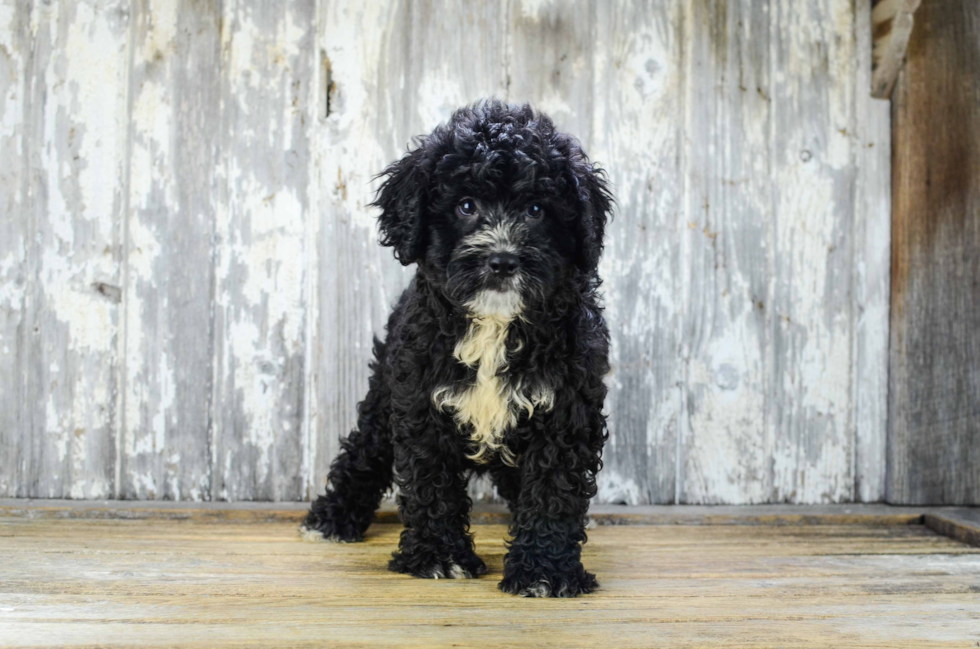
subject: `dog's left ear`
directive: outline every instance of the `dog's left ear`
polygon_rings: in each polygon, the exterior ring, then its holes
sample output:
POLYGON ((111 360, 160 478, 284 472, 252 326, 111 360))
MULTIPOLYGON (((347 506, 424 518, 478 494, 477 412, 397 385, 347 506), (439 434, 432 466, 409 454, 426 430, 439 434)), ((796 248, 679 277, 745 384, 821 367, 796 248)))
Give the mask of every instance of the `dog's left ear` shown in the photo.
POLYGON ((429 176, 424 168, 424 144, 420 144, 416 149, 408 153, 400 160, 388 166, 380 175, 385 178, 380 187, 373 205, 381 208, 382 212, 378 219, 380 232, 380 244, 394 248, 394 257, 406 266, 417 261, 423 256, 425 244, 424 217, 429 176))
POLYGON ((573 168, 581 210, 578 225, 578 237, 579 247, 576 262, 583 271, 592 272, 596 270, 603 248, 605 226, 610 215, 614 203, 604 171, 583 157, 573 168))

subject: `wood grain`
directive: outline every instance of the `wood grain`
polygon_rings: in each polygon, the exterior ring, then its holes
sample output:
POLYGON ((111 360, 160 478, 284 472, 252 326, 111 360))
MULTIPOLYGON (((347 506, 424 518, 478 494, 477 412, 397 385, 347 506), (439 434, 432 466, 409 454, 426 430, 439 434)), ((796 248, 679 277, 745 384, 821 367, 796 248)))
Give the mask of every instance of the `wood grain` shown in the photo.
POLYGON ((19 404, 3 401, 17 417, 12 426, 22 441, 13 445, 15 458, 2 471, 15 477, 0 480, 12 494, 51 497, 105 497, 113 492, 116 431, 115 398, 118 382, 117 343, 121 278, 118 248, 124 189, 127 22, 123 2, 97 2, 17 4, 6 25, 20 30, 17 37, 26 49, 17 54, 26 65, 21 98, 23 109, 3 121, 5 132, 19 135, 24 173, 5 179, 2 194, 13 191, 18 206, 4 221, 17 219, 8 259, 0 267, 15 262, 21 281, 0 290, 22 296, 16 325, 4 331, 18 332, 2 346, 17 351, 4 354, 4 386, 20 383, 9 393, 19 404))
POLYGON ((29 129, 25 123, 25 113, 31 108, 27 99, 32 57, 31 3, 27 1, 5 4, 0 12, 0 148, 4 153, 0 158, 0 210, 5 216, 0 221, 0 370, 6 378, 0 382, 0 495, 24 497, 30 495, 31 435, 26 397, 28 386, 29 356, 27 350, 31 335, 27 317, 27 294, 32 285, 27 261, 29 245, 32 240, 29 201, 29 129))
POLYGON ((615 638, 616 646, 849 646, 882 647, 967 646, 977 641, 975 588, 980 572, 980 551, 938 535, 921 526, 736 526, 604 527, 592 531, 583 557, 603 583, 597 594, 572 600, 526 600, 502 595, 496 588, 502 566, 504 526, 489 525, 474 527, 477 549, 491 570, 478 580, 419 580, 386 572, 384 565, 397 541, 398 526, 373 526, 364 543, 345 545, 302 543, 294 523, 214 524, 185 521, 69 521, 1 519, 0 549, 9 560, 0 565, 0 646, 313 646, 327 642, 334 646, 596 646, 615 638))
POLYGON ((854 30, 856 5, 848 0, 820 0, 803 5, 787 0, 773 0, 770 10, 773 65, 779 72, 771 91, 773 118, 771 172, 774 181, 773 286, 767 305, 772 339, 767 426, 772 440, 772 501, 817 502, 848 500, 854 497, 854 416, 852 384, 855 364, 852 341, 854 333, 853 264, 855 252, 853 239, 856 137, 856 119, 853 81, 858 60, 854 30))
POLYGON ((914 13, 921 3, 921 0, 875 0, 872 16, 873 50, 873 73, 871 81, 872 97, 884 99, 890 97, 900 69, 904 62, 907 46, 914 24, 914 13))
POLYGON ((699 503, 780 501, 781 493, 773 492, 771 431, 766 423, 773 407, 768 401, 767 388, 772 381, 771 293, 774 232, 783 221, 783 213, 773 206, 773 182, 770 172, 771 104, 770 3, 691 2, 685 60, 687 68, 685 177, 687 182, 683 247, 688 272, 684 276, 687 300, 684 334, 686 404, 679 448, 678 502, 699 503))
POLYGON ((857 53, 855 80, 855 103, 854 162, 856 169, 854 192, 853 254, 854 312, 853 357, 856 363, 852 383, 853 404, 855 421, 854 476, 854 498, 862 503, 883 500, 885 493, 887 431, 888 387, 888 347, 891 251, 890 227, 891 215, 891 118, 889 102, 874 99, 865 93, 871 74, 871 38, 870 17, 866 4, 858 4, 855 13, 855 34, 857 53))
POLYGON ((926 513, 923 518, 923 523, 931 529, 943 535, 972 546, 980 547, 980 511, 973 509, 954 509, 950 511, 939 511, 926 513))
POLYGON ((916 14, 916 27, 909 42, 908 58, 893 95, 893 191, 888 476, 888 501, 900 503, 980 503, 980 361, 980 184, 980 45, 975 37, 980 29, 980 4, 967 0, 939 2, 926 0, 916 14))
POLYGON ((217 111, 202 109, 216 104, 219 98, 220 14, 215 7, 192 1, 168 3, 143 1, 132 4, 129 89, 128 211, 124 230, 123 330, 120 345, 123 367, 119 404, 118 470, 114 496, 127 499, 200 500, 209 496, 212 466, 209 457, 212 320, 215 208, 212 176, 216 161, 219 125, 217 111))
POLYGON ((313 52, 315 40, 315 4, 310 0, 271 3, 224 1, 221 13, 221 128, 216 183, 215 317, 211 499, 224 500, 297 500, 306 496, 306 482, 302 467, 306 438, 304 401, 307 376, 307 255, 316 242, 307 238, 307 220, 313 217, 311 200, 314 82, 318 64, 313 52))
MULTIPOLYGON (((588 513, 593 524, 602 525, 866 525, 872 526, 920 524, 927 518, 958 520, 977 516, 976 512, 952 507, 900 507, 878 504, 846 505, 778 505, 707 506, 699 505, 652 505, 625 507, 617 505, 592 505, 588 513)), ((192 520, 202 522, 267 522, 286 521, 301 522, 307 511, 306 503, 272 502, 206 502, 57 500, 53 499, 0 499, 0 516, 44 519, 192 520)), ((472 508, 470 519, 472 524, 508 524, 511 515, 503 504, 479 503, 472 508)), ((376 512, 375 523, 398 523, 398 511, 387 503, 376 512)), ((980 531, 980 524, 973 522, 972 526, 980 531)))
MULTIPOLYGON (((350 430, 366 386, 372 338, 381 334, 392 304, 412 274, 378 246, 372 201, 376 173, 459 106, 487 96, 531 102, 577 136, 606 171, 620 201, 601 268, 613 342, 608 408, 611 432, 598 500, 628 504, 876 501, 884 492, 889 263, 887 108, 869 100, 871 0, 822 0, 799 5, 787 0, 578 0, 574 2, 313 2, 64 0, 56 4, 18 0, 0 8, 0 207, 14 215, 0 226, 0 496, 303 501, 321 490, 340 437, 350 430)), ((474 499, 494 498, 487 482, 473 483, 474 499)))
POLYGON ((684 177, 681 165, 684 143, 682 98, 687 71, 683 68, 684 4, 675 0, 631 4, 596 2, 593 93, 602 100, 594 103, 589 154, 605 168, 614 186, 619 208, 609 229, 599 273, 606 279, 604 295, 611 335, 609 394, 606 404, 611 435, 603 454, 604 468, 598 477, 603 501, 624 504, 676 502, 677 496, 678 433, 684 417, 684 362, 681 349, 683 311, 677 307, 686 300, 683 290, 684 257, 681 246, 686 230, 683 222, 684 177), (607 38, 607 34, 623 34, 622 38, 607 38))

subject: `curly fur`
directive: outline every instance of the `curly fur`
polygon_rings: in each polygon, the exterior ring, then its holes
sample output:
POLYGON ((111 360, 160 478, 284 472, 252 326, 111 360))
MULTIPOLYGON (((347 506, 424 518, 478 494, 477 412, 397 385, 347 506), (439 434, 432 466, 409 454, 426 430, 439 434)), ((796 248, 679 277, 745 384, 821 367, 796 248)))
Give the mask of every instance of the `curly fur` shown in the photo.
POLYGON ((512 106, 491 100, 461 109, 385 171, 375 204, 380 210, 380 238, 402 264, 417 264, 417 273, 388 318, 386 342, 377 341, 368 394, 359 407, 358 427, 345 439, 329 473, 327 493, 314 502, 302 529, 307 537, 339 541, 361 540, 385 491, 397 481, 400 513, 406 527, 388 568, 423 578, 473 578, 487 570, 475 552, 469 526, 468 475, 488 472, 514 515, 500 590, 528 597, 567 597, 594 591, 598 582, 581 564, 589 501, 595 493, 607 423, 601 411, 606 392, 602 377, 608 370, 608 335, 599 304, 597 267, 612 199, 602 172, 592 165, 575 139, 556 130, 550 119, 526 106, 512 106), (488 259, 497 252, 515 255, 520 264, 515 275, 500 277, 490 270, 488 259), (461 210, 466 198, 473 214, 461 210))

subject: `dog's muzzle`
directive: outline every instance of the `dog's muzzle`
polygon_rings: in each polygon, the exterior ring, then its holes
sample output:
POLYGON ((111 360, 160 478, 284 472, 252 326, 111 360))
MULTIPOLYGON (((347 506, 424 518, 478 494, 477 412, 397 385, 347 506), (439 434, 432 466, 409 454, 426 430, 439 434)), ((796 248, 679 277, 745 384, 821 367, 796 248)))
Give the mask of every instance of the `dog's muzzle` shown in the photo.
POLYGON ((505 279, 513 276, 518 272, 520 265, 519 258, 514 254, 507 252, 493 252, 488 259, 487 264, 494 276, 501 279, 505 279))

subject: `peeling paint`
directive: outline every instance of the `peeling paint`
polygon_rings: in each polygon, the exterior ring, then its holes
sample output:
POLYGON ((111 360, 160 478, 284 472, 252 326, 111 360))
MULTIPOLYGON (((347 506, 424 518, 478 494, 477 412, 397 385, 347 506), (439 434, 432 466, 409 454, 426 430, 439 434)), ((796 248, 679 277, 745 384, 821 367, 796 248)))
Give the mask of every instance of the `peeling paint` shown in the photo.
POLYGON ((115 492, 119 498, 206 498, 210 472, 208 450, 210 389, 212 236, 214 221, 211 192, 217 119, 210 104, 220 81, 218 70, 218 15, 210 5, 155 1, 133 5, 133 53, 129 84, 129 146, 126 220, 123 227, 125 271, 122 301, 125 316, 119 351, 124 360, 118 408, 121 414, 115 492))
POLYGON ((217 303, 216 335, 221 348, 221 363, 215 365, 213 409, 215 443, 228 469, 218 471, 213 489, 218 497, 236 499, 295 499, 305 496, 305 477, 300 474, 305 439, 302 421, 305 375, 308 264, 307 219, 312 218, 307 194, 310 175, 310 129, 319 122, 312 88, 319 67, 312 53, 314 23, 312 2, 296 2, 265 6, 233 2, 224 7, 222 49, 229 71, 222 101, 226 145, 220 155, 216 261, 217 303))
MULTIPOLYGON (((881 497, 888 310, 887 113, 866 104, 871 37, 864 34, 868 0, 820 0, 813 3, 673 0, 617 3, 565 3, 542 0, 484 3, 460 11, 411 3, 293 0, 284 3, 71 0, 48 6, 0 5, 0 148, 0 207, 20 217, 0 222, 0 374, 22 378, 0 394, 0 495, 201 499, 304 499, 319 491, 341 435, 352 429, 366 385, 372 337, 382 333, 390 308, 411 275, 376 244, 375 174, 460 105, 488 95, 532 102, 576 135, 607 171, 619 201, 601 267, 613 341, 608 406, 611 435, 599 480, 600 502, 833 502, 881 497)), ((475 498, 493 495, 485 480, 470 488, 475 498)))

